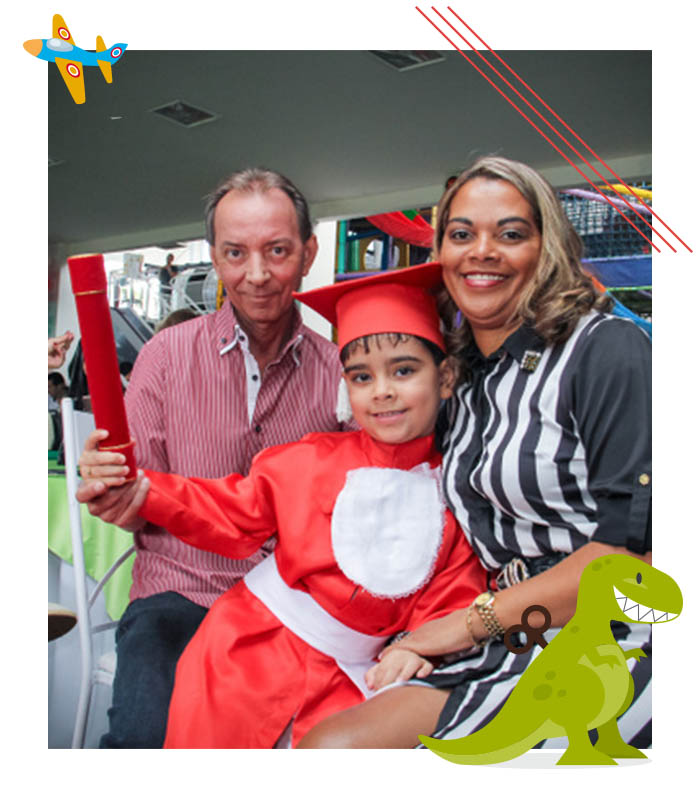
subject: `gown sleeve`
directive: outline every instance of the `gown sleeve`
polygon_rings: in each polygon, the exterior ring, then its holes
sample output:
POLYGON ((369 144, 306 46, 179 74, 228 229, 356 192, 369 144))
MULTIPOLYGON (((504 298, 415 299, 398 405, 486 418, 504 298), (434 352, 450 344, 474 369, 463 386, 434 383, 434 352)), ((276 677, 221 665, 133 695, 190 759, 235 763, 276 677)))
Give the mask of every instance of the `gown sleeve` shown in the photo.
POLYGON ((651 550, 651 341, 635 324, 622 320, 608 320, 591 333, 577 365, 573 381, 572 411, 583 441, 588 471, 588 488, 597 505, 597 528, 592 539, 641 553, 651 550))
POLYGON ((163 527, 178 538, 192 546, 231 558, 240 559, 250 556, 277 530, 270 487, 267 482, 258 457, 253 463, 248 477, 234 474, 218 479, 190 478, 144 470, 152 485, 139 513, 144 519, 163 527))
POLYGON ((443 542, 445 556, 443 564, 435 573, 421 594, 413 609, 407 626, 407 630, 414 630, 422 624, 430 620, 439 618, 459 609, 469 606, 476 596, 487 589, 487 572, 471 548, 452 514, 448 510, 443 542))

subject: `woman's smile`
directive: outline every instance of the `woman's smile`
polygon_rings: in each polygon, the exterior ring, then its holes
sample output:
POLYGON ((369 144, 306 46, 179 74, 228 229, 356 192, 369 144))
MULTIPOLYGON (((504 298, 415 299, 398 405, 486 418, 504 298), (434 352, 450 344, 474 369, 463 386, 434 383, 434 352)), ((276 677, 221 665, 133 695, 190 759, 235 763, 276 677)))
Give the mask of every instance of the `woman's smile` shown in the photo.
POLYGON ((464 282, 471 288, 476 289, 487 289, 499 286, 502 282, 506 280, 506 276, 494 273, 478 272, 468 272, 463 275, 464 282))

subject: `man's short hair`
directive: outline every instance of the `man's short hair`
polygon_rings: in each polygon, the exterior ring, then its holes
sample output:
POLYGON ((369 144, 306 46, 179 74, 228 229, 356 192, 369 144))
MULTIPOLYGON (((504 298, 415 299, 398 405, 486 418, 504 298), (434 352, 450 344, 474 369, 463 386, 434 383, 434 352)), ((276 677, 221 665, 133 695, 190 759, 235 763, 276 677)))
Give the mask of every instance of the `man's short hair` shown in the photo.
POLYGON ((291 181, 281 174, 271 170, 260 168, 247 168, 236 172, 223 181, 219 185, 207 198, 207 203, 205 209, 206 238, 209 244, 213 246, 215 241, 214 226, 214 217, 216 208, 221 199, 231 191, 246 192, 265 192, 276 188, 286 193, 292 202, 297 216, 299 231, 302 242, 306 242, 312 234, 313 228, 306 199, 291 181))
POLYGON ((65 386, 65 380, 62 374, 58 372, 49 372, 48 375, 48 381, 52 383, 55 386, 65 386))

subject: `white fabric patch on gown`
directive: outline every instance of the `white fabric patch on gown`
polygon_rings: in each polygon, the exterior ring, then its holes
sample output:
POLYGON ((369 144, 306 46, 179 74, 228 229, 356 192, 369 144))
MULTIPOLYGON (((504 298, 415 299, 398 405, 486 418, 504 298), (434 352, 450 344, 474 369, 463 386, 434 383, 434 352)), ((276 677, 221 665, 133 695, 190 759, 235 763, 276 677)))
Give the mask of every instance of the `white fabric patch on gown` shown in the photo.
POLYGON ((395 598, 407 596, 421 588, 431 577, 442 539, 444 520, 444 503, 441 487, 441 468, 431 469, 426 462, 409 471, 387 468, 366 467, 349 471, 343 488, 337 498, 332 515, 331 526, 332 547, 339 567, 346 577, 377 597, 395 598))

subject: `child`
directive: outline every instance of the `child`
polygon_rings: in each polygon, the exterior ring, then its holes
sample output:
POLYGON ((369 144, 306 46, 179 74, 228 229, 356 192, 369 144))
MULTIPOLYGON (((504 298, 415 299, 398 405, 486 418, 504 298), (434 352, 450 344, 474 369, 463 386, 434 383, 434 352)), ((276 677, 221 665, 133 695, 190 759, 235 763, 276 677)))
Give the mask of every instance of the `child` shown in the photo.
MULTIPOLYGON (((391 636, 468 605, 485 588, 486 576, 441 496, 440 456, 434 447, 433 432, 441 400, 450 396, 453 381, 430 288, 440 283, 440 265, 428 264, 310 291, 296 296, 338 326, 338 341, 352 412, 362 431, 310 434, 300 441, 263 450, 254 460, 248 476, 232 475, 222 479, 195 479, 150 472, 136 484, 109 490, 144 494, 146 477, 151 484, 138 514, 196 547, 234 558, 246 558, 273 534, 277 537, 276 551, 215 602, 178 663, 164 747, 272 748, 291 724, 293 745, 322 718, 360 702, 382 684, 431 672, 431 663, 408 651, 392 651, 380 668, 371 664, 391 636)), ((105 476, 119 471, 91 467, 91 474, 105 476)))

